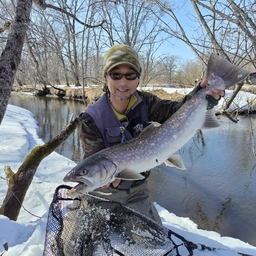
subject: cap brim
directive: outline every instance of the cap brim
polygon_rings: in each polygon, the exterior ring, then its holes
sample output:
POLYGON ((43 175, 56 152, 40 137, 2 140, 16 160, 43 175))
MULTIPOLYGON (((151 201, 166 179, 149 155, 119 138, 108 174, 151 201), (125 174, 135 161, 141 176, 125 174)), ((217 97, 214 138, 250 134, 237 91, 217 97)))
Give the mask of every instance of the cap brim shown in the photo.
POLYGON ((120 65, 125 65, 129 66, 133 69, 138 73, 140 74, 141 71, 139 70, 138 69, 136 66, 129 62, 118 62, 120 63, 116 63, 111 66, 106 72, 108 73, 109 72, 116 67, 120 65))

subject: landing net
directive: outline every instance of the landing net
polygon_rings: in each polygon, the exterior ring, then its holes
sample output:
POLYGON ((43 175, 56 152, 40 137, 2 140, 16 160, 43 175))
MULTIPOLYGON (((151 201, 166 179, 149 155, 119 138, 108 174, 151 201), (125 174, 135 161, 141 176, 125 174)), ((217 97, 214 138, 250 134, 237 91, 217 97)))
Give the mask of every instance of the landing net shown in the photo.
POLYGON ((123 206, 122 204, 91 195, 86 195, 87 207, 83 207, 80 199, 73 199, 68 197, 67 192, 72 188, 68 186, 62 185, 56 189, 53 200, 50 206, 46 230, 45 243, 43 256, 118 256, 122 255, 129 256, 169 256, 174 255, 179 256, 194 255, 194 250, 215 250, 210 248, 200 246, 188 241, 183 237, 130 208, 123 206))

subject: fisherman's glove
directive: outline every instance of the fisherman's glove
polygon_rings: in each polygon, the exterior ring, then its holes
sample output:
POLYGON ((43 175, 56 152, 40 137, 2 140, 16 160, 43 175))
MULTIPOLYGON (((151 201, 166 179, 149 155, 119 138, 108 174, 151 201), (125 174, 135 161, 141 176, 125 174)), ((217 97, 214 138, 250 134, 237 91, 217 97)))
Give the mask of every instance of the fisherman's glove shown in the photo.
POLYGON ((212 96, 207 94, 206 95, 205 99, 208 101, 207 110, 209 110, 213 108, 214 108, 214 106, 218 105, 218 103, 221 97, 217 100, 212 96))
MULTIPOLYGON (((214 106, 218 105, 219 101, 224 95, 219 97, 219 99, 218 100, 213 97, 212 95, 206 94, 206 97, 205 98, 208 102, 207 110, 209 110, 213 108, 214 108, 214 106)), ((202 90, 200 89, 205 88, 201 86, 200 83, 199 83, 196 88, 197 91, 202 90)), ((225 90, 224 93, 225 95, 225 90)))

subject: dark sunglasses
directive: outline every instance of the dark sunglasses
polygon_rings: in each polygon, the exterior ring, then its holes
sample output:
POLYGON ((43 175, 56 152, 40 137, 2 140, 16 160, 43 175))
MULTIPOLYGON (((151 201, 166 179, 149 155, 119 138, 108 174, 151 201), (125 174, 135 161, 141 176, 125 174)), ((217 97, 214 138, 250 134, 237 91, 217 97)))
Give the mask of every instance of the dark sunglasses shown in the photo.
POLYGON ((126 79, 127 80, 135 80, 138 76, 139 78, 139 74, 137 73, 129 73, 125 74, 119 73, 108 73, 108 74, 111 78, 113 80, 118 80, 122 79, 123 75, 126 79))

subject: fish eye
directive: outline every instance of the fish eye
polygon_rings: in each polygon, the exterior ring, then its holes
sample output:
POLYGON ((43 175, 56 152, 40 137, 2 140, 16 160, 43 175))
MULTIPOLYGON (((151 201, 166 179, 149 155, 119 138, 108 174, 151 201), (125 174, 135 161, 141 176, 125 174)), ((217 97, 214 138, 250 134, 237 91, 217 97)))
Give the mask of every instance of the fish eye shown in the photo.
POLYGON ((87 174, 87 170, 85 169, 83 169, 82 174, 85 175, 87 174))

